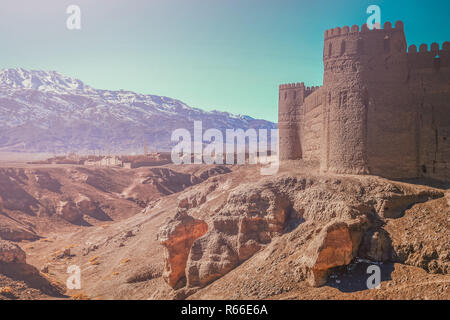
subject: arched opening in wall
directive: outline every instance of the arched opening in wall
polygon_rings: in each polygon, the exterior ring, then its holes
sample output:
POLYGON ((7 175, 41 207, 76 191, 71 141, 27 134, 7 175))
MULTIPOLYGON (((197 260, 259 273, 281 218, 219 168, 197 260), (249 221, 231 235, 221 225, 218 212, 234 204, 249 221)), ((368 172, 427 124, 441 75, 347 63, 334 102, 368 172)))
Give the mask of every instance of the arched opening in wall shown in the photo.
POLYGON ((332 95, 330 91, 328 94, 328 105, 331 105, 332 97, 332 95))
POLYGON ((284 99, 285 101, 287 98, 287 92, 285 92, 284 99))
POLYGON ((364 43, 362 39, 358 39, 357 42, 357 53, 360 54, 364 54, 364 43))
POLYGON ((328 57, 331 57, 332 55, 332 43, 330 43, 328 49, 328 57))
POLYGON ((390 53, 391 49, 391 42, 389 36, 385 36, 384 41, 384 53, 390 53))
POLYGON ((297 96, 297 92, 295 91, 293 91, 293 99, 295 100, 297 96))
POLYGON ((342 40, 341 45, 341 55, 344 55, 346 50, 346 41, 344 40, 342 40))
POLYGON ((422 165, 421 167, 422 173, 426 174, 427 173, 427 169, 426 165, 422 165))

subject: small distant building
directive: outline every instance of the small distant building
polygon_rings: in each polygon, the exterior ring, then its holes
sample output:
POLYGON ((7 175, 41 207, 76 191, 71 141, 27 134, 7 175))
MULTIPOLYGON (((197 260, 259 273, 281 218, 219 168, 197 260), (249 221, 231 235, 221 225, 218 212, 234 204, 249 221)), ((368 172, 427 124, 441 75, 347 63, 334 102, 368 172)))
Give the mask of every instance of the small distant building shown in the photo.
POLYGON ((127 156, 89 156, 83 160, 82 164, 86 166, 111 167, 121 167, 129 169, 140 168, 138 167, 158 166, 165 165, 171 162, 171 157, 170 153, 166 153, 154 152, 156 153, 151 153, 145 156, 141 155, 127 156))
POLYGON ((88 158, 88 159, 84 161, 84 165, 87 166, 92 166, 111 167, 120 167, 124 166, 122 161, 119 157, 115 156, 107 156, 105 157, 100 157, 88 158))
POLYGON ((132 163, 130 162, 123 162, 123 168, 130 169, 132 168, 132 163))
POLYGON ((121 167, 122 165, 122 160, 115 156, 108 156, 101 159, 100 164, 100 166, 111 167, 121 167))
POLYGON ((84 165, 87 166, 95 166, 97 162, 98 161, 96 161, 93 159, 87 159, 86 161, 85 159, 84 165))

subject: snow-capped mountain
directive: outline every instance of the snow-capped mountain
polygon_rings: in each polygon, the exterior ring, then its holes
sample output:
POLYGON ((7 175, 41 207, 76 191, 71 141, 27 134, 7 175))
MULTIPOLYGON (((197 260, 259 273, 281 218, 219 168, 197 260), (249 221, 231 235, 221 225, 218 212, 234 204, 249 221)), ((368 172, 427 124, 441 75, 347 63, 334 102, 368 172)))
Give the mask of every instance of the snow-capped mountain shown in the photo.
POLYGON ((127 152, 136 151, 146 143, 150 149, 161 151, 170 149, 173 144, 170 140, 173 130, 180 128, 193 129, 193 122, 200 119, 203 123, 203 129, 216 128, 224 132, 225 129, 273 128, 277 126, 269 121, 254 119, 248 116, 234 115, 224 112, 214 111, 208 112, 189 106, 178 100, 166 97, 140 94, 128 91, 114 91, 94 89, 81 81, 53 71, 29 71, 19 68, 17 69, 4 69, 0 71, 0 151, 35 152, 50 152, 59 153, 72 151, 85 152, 96 150, 108 150, 112 152, 127 152))

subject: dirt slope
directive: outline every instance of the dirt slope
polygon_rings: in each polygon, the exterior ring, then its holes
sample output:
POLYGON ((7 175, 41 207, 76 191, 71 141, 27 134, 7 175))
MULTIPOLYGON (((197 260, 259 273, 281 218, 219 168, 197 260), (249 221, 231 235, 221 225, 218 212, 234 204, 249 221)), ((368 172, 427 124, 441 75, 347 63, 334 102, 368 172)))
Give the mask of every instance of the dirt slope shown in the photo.
MULTIPOLYGON (((18 186, 39 202, 36 206, 29 206, 34 214, 12 210, 9 202, 3 210, 5 219, 17 221, 18 226, 42 238, 18 243, 27 255, 27 263, 53 282, 64 284, 68 276, 67 266, 79 265, 82 272, 82 289, 63 292, 67 297, 83 294, 92 299, 394 299, 449 299, 448 252, 448 221, 450 214, 449 193, 442 189, 366 176, 323 176, 290 167, 271 177, 259 176, 259 167, 165 166, 161 168, 144 168, 111 172, 69 168, 38 169, 49 174, 51 178, 41 178, 40 187, 35 184, 36 168, 2 174, 9 177, 14 174, 18 186), (101 221, 89 215, 82 216, 90 225, 70 223, 57 214, 38 214, 44 198, 62 201, 51 179, 58 181, 65 195, 72 195, 76 209, 79 192, 99 203, 111 220, 101 221), (382 272, 381 290, 367 290, 367 265, 379 265, 382 272)), ((41 292, 37 294, 23 294, 17 298, 58 298, 41 292)), ((2 198, 9 196, 3 188, 2 198)), ((80 206, 89 211, 89 206, 80 206)))

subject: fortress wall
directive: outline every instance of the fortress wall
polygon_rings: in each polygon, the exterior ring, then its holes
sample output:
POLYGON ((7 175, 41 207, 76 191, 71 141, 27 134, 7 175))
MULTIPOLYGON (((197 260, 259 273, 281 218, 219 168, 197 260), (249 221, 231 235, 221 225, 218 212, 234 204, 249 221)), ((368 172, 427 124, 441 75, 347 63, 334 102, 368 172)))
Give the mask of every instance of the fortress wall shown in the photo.
POLYGON ((299 126, 301 107, 305 97, 305 88, 304 83, 297 83, 293 84, 280 85, 279 90, 279 112, 278 119, 280 160, 286 160, 301 159, 302 155, 301 149, 302 150, 299 133, 299 126))
POLYGON ((422 116, 421 123, 421 133, 420 158, 421 172, 422 176, 450 181, 450 96, 450 92, 440 92, 434 91, 427 92, 424 98, 424 107, 425 111, 422 116))
POLYGON ((426 44, 421 44, 418 49, 416 45, 411 45, 408 49, 408 62, 411 69, 420 69, 422 70, 427 69, 430 71, 437 71, 442 68, 446 68, 450 67, 450 42, 446 42, 442 44, 442 48, 438 43, 433 43, 429 46, 426 44))
POLYGON ((303 160, 308 161, 319 162, 321 157, 321 146, 323 130, 323 89, 316 87, 313 92, 306 98, 302 110, 302 115, 300 125, 300 131, 303 160))
POLYGON ((409 83, 410 95, 417 102, 419 111, 419 140, 418 165, 421 176, 450 181, 450 63, 450 49, 448 41, 440 49, 437 44, 433 44, 428 51, 428 45, 421 45, 418 53, 415 46, 411 46, 408 52, 408 60, 410 71, 409 83), (439 56, 439 61, 437 62, 436 56, 439 56))
POLYGON ((364 117, 361 121, 365 123, 365 150, 366 169, 369 173, 390 178, 405 178, 414 177, 418 175, 417 156, 417 108, 414 101, 410 97, 407 83, 409 74, 408 70, 407 47, 402 22, 397 22, 394 29, 391 23, 387 22, 382 30, 364 31, 360 33, 360 49, 362 53, 359 57, 360 68, 359 73, 362 90, 362 104, 365 110, 364 117))
POLYGON ((390 178, 409 178, 418 176, 418 159, 417 161, 419 135, 418 130, 417 108, 415 102, 407 96, 408 90, 406 86, 388 87, 381 86, 377 87, 369 85, 368 90, 367 121, 367 162, 370 173, 390 178))
POLYGON ((381 57, 384 61, 373 58, 363 71, 364 82, 368 89, 369 100, 368 109, 368 137, 367 152, 369 169, 371 173, 391 178, 403 178, 426 177, 442 179, 449 179, 448 161, 450 150, 445 137, 449 131, 450 111, 449 107, 450 77, 449 50, 439 50, 439 45, 433 44, 428 51, 428 45, 421 45, 418 53, 415 46, 411 46, 407 54, 400 52, 381 57), (378 69, 369 65, 378 65, 378 69))
POLYGON ((368 173, 391 178, 406 178, 429 177, 450 181, 450 43, 446 42, 441 47, 437 44, 406 48, 406 41, 402 22, 397 22, 394 27, 388 21, 381 30, 368 30, 367 25, 331 29, 325 32, 324 51, 324 87, 303 88, 303 101, 290 101, 289 93, 284 101, 281 97, 296 87, 291 85, 280 88, 280 135, 286 139, 284 157, 292 159, 303 158, 310 161, 320 161, 320 169, 324 172, 360 174, 368 173))
POLYGON ((363 82, 367 90, 367 164, 370 173, 390 178, 408 178, 418 176, 418 164, 417 160, 418 146, 418 117, 417 102, 409 95, 408 82, 408 70, 406 54, 399 52, 391 55, 382 56, 367 63, 363 69, 363 82), (375 69, 373 65, 379 65, 375 69))

